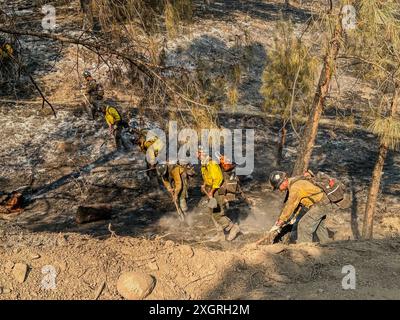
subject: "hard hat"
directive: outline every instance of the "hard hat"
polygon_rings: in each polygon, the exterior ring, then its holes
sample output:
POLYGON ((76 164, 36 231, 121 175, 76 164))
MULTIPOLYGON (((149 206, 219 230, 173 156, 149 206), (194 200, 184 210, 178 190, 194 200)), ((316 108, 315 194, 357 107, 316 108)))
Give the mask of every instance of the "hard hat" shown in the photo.
POLYGON ((274 190, 277 190, 287 177, 287 173, 282 171, 273 171, 270 175, 269 180, 274 190))
POLYGON ((83 76, 86 78, 91 76, 91 73, 87 70, 86 69, 83 73, 83 76))
POLYGON ((157 164, 156 167, 156 171, 158 176, 161 177, 165 176, 167 172, 167 164, 157 164))

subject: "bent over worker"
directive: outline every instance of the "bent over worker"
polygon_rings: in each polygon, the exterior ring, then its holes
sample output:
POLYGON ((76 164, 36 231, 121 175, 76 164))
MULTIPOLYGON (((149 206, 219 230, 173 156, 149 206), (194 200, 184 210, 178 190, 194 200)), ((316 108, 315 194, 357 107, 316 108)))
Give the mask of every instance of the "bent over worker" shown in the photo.
POLYGON ((188 208, 187 204, 188 192, 189 177, 195 174, 192 166, 189 164, 185 164, 182 160, 175 164, 157 164, 157 173, 160 177, 164 186, 171 195, 174 201, 179 207, 183 212, 187 212, 188 208))
POLYGON ((218 163, 212 159, 200 148, 197 155, 201 163, 201 171, 203 180, 203 184, 201 187, 202 192, 206 194, 209 200, 208 204, 209 212, 214 222, 225 239, 225 232, 228 233, 226 240, 231 241, 235 239, 240 232, 239 226, 231 221, 225 214, 224 206, 225 206, 224 196, 219 193, 219 191, 224 181, 221 169, 218 163), (213 209, 219 209, 219 212, 215 213, 213 209))
POLYGON ((328 232, 325 225, 325 221, 328 210, 328 205, 330 202, 325 193, 322 189, 306 179, 298 178, 289 178, 286 172, 280 171, 273 171, 270 176, 270 182, 274 189, 282 192, 287 191, 288 193, 286 203, 281 213, 279 218, 269 232, 275 232, 279 233, 286 224, 293 224, 293 229, 297 231, 297 242, 312 242, 315 234, 320 242, 325 242, 329 240, 328 232))

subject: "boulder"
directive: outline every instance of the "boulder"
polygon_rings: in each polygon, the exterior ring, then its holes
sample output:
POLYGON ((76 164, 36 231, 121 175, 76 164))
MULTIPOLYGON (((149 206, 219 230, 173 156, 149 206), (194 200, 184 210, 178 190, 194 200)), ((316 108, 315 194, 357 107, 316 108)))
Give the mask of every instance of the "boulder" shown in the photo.
POLYGON ((141 300, 147 297, 153 290, 155 286, 155 279, 150 275, 140 272, 126 272, 121 274, 118 280, 117 285, 117 290, 121 296, 128 300, 141 300))

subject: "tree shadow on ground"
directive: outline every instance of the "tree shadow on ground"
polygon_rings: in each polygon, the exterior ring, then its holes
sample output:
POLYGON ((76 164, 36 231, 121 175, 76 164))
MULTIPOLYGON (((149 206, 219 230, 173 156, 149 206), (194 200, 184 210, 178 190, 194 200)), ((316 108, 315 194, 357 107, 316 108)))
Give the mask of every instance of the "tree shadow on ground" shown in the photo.
POLYGON ((194 81, 198 82, 208 98, 208 103, 226 104, 236 108, 235 105, 247 104, 260 105, 263 99, 259 92, 262 84, 261 79, 265 66, 267 56, 263 45, 258 42, 247 42, 243 39, 237 39, 236 43, 230 45, 224 40, 208 35, 203 35, 194 39, 184 48, 179 48, 169 53, 169 58, 172 65, 176 64, 178 60, 189 67, 195 65, 195 72, 190 75, 194 81), (230 88, 238 88, 239 98, 237 102, 233 104, 227 97, 230 88))
POLYGON ((293 21, 299 23, 303 23, 310 19, 313 13, 305 9, 299 8, 291 6, 287 7, 283 1, 280 3, 274 3, 270 1, 249 0, 243 1, 221 0, 216 1, 210 1, 210 5, 206 5, 205 10, 196 10, 196 17, 217 19, 230 21, 235 19, 235 13, 240 12, 244 13, 253 18, 261 19, 267 21, 275 21, 280 20, 281 16, 289 18, 293 21))

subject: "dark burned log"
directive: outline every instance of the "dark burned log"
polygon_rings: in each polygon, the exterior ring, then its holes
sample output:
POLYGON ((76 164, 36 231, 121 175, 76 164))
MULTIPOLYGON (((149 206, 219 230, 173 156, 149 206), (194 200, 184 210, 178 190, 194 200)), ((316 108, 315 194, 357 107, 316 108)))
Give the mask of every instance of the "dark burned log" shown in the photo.
POLYGON ((76 223, 81 224, 97 221, 102 220, 106 220, 111 218, 113 212, 112 210, 112 206, 108 204, 95 204, 97 205, 84 206, 80 206, 77 208, 76 217, 76 223))

